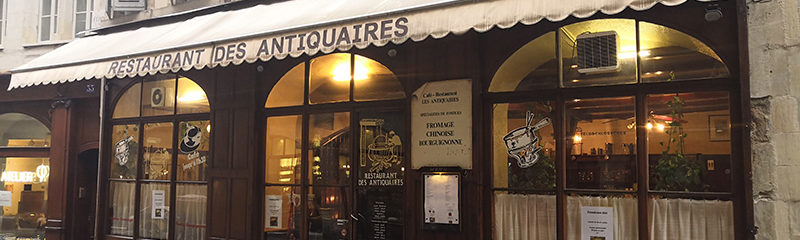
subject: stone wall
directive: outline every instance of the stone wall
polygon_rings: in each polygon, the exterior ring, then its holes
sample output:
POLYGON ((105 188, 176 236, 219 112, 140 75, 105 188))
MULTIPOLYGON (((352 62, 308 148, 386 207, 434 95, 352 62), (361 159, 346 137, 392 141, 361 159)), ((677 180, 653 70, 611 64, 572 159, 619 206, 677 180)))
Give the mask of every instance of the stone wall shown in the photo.
POLYGON ((751 102, 753 120, 751 133, 752 147, 753 194, 755 221, 759 231, 755 239, 800 240, 800 112, 798 100, 800 96, 800 42, 800 0, 747 0, 749 38, 751 102))

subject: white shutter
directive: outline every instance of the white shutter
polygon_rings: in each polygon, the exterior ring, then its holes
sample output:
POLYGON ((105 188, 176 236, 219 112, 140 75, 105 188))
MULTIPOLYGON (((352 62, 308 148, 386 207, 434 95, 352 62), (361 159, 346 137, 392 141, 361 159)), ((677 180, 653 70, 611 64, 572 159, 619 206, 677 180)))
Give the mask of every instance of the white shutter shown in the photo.
POLYGON ((112 10, 115 11, 142 11, 146 10, 146 0, 112 0, 112 10))

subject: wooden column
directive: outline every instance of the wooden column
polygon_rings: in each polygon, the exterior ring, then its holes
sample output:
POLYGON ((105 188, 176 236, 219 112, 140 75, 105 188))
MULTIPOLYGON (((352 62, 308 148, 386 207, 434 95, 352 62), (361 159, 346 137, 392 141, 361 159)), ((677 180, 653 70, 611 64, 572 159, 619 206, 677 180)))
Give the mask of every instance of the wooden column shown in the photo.
POLYGON ((48 188, 48 196, 46 218, 47 216, 46 229, 46 238, 53 240, 65 239, 65 234, 66 230, 70 225, 64 221, 66 214, 67 190, 68 174, 67 167, 70 154, 70 137, 71 131, 70 127, 72 114, 71 100, 58 100, 52 103, 50 111, 51 115, 51 142, 49 158, 50 170, 48 188))

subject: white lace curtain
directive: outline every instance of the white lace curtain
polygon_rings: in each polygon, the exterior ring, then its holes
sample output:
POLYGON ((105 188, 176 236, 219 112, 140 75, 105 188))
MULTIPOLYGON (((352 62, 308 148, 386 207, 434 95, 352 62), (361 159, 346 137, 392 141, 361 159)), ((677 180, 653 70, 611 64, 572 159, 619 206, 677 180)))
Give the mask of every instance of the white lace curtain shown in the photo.
MULTIPOLYGON (((733 220, 732 201, 675 199, 650 199, 650 218, 651 240, 672 240, 683 239, 706 240, 722 240, 733 239, 733 220)), ((495 225, 494 235, 497 240, 512 239, 547 240, 556 239, 556 200, 554 195, 529 195, 497 193, 495 197, 494 211, 495 225)), ((638 239, 637 199, 633 198, 601 197, 567 197, 567 239, 580 239, 580 206, 596 206, 613 207, 615 219, 614 224, 615 240, 638 239)))
MULTIPOLYGON (((175 237, 179 240, 205 239, 206 225, 207 184, 177 184, 176 204, 174 208, 176 220, 175 225, 175 237)), ((140 237, 166 239, 168 234, 169 211, 174 209, 169 207, 169 184, 161 183, 142 184, 140 216, 140 237), (166 210, 163 214, 164 219, 154 219, 152 211, 152 190, 163 190, 165 194, 165 202, 166 210)), ((113 190, 111 200, 112 212, 110 233, 116 235, 133 236, 135 193, 135 182, 111 182, 113 190)))
POLYGON ((175 237, 179 240, 205 239, 206 227, 207 184, 178 184, 177 190, 176 205, 175 237))
POLYGON ((110 229, 110 233, 114 235, 131 236, 133 235, 134 212, 135 196, 135 183, 131 182, 111 182, 112 193, 111 200, 111 219, 112 221, 110 229))

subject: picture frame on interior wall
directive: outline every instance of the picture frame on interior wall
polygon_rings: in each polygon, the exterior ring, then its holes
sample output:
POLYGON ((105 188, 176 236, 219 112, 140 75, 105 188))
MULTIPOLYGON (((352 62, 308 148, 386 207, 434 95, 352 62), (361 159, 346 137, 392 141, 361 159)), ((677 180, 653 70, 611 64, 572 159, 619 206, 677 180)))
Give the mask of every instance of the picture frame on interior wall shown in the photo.
POLYGON ((709 133, 709 141, 714 142, 721 142, 730 141, 730 115, 709 115, 708 119, 709 127, 708 125, 709 133))

